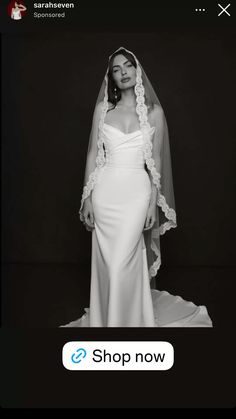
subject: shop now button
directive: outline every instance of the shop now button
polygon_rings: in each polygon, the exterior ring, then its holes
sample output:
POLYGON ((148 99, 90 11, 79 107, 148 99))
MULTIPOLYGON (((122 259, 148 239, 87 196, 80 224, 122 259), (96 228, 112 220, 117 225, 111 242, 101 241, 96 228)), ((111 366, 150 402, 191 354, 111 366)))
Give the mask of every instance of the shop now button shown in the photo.
POLYGON ((174 348, 169 342, 161 341, 76 341, 72 341, 67 343, 63 346, 62 353, 62 362, 64 367, 69 370, 141 370, 168 370, 174 365, 174 348))

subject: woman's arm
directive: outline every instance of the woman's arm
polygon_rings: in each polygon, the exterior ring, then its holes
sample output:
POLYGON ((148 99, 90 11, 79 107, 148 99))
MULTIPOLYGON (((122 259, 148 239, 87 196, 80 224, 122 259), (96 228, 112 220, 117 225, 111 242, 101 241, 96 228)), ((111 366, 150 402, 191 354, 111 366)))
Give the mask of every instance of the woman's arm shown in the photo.
POLYGON ((148 173, 152 184, 152 189, 151 196, 147 213, 146 217, 144 230, 148 230, 152 228, 156 219, 156 214, 157 196, 157 189, 155 185, 153 184, 152 179, 152 175, 148 173))
POLYGON ((95 170, 96 166, 96 160, 98 153, 98 143, 99 127, 99 123, 101 116, 102 108, 103 104, 101 101, 96 107, 94 111, 92 123, 92 126, 90 134, 90 138, 87 151, 87 157, 85 171, 84 182, 84 186, 86 185, 89 179, 90 174, 95 170))
POLYGON ((151 183, 152 189, 149 205, 149 207, 156 207, 157 203, 157 187, 154 185, 151 173, 149 171, 148 173, 151 183))
MULTIPOLYGON (((152 157, 155 163, 155 168, 158 173, 161 174, 161 149, 163 140, 164 126, 164 114, 161 106, 155 105, 153 109, 150 113, 149 118, 150 125, 155 127, 156 129, 153 140, 152 157)), ((153 181, 153 177, 150 171, 148 169, 148 174, 151 182, 152 190, 150 202, 150 206, 156 206, 157 202, 157 198, 158 192, 157 187, 153 181)))

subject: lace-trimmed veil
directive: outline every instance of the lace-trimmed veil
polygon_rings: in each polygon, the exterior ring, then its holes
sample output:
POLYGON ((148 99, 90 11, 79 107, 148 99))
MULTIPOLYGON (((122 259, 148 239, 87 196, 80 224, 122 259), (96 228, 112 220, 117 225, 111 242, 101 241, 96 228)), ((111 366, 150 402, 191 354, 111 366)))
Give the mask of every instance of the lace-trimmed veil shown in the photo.
MULTIPOLYGON (((109 62, 113 55, 119 51, 122 55, 122 50, 132 55, 136 64, 136 84, 134 88, 136 96, 136 109, 144 141, 143 151, 146 164, 146 169, 152 182, 152 186, 157 188, 156 220, 152 229, 143 231, 147 254, 150 284, 151 288, 156 288, 156 275, 161 264, 161 258, 160 237, 168 230, 177 226, 175 206, 169 138, 168 129, 165 115, 158 98, 146 74, 136 56, 130 51, 121 46, 113 54, 109 56, 109 62), (149 120, 149 107, 156 110, 154 121, 151 126, 149 120)), ((108 108, 108 101, 114 103, 114 95, 112 99, 112 90, 114 86, 108 76, 109 66, 108 67, 100 89, 94 110, 91 130, 88 145, 86 165, 83 187, 83 192, 79 211, 80 219, 85 225, 87 230, 90 230, 84 219, 83 212, 83 207, 84 201, 91 193, 97 181, 99 172, 104 168, 109 156, 105 148, 103 140, 103 124, 108 108)))

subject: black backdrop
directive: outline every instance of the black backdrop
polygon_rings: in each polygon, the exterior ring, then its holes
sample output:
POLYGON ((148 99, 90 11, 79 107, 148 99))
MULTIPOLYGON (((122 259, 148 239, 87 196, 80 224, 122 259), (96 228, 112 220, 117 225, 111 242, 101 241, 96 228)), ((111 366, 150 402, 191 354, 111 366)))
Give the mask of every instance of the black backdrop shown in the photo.
POLYGON ((62 262, 75 263, 82 261, 89 264, 91 235, 84 229, 77 214, 80 204, 88 141, 94 104, 106 70, 108 55, 121 45, 135 52, 154 86, 165 111, 169 128, 178 227, 161 238, 163 262, 173 266, 230 266, 235 264, 235 248, 233 244, 235 236, 235 114, 235 59, 233 53, 233 41, 235 33, 233 29, 208 28, 164 27, 150 33, 105 33, 67 31, 21 34, 11 34, 3 37, 3 155, 3 258, 6 263, 62 262))
MULTIPOLYGON (((191 14, 189 9, 178 2, 171 9, 169 1, 156 12, 150 2, 139 8, 136 2, 118 4, 109 2, 104 14, 99 2, 96 10, 88 3, 86 14, 77 12, 72 26, 33 21, 29 13, 19 25, 5 20, 5 28, 2 32, 2 172, 2 259, 9 271, 14 270, 14 274, 4 276, 3 288, 8 287, 8 297, 2 302, 14 326, 22 312, 26 312, 19 322, 22 327, 17 329, 1 328, 2 361, 4 365, 2 403, 4 407, 122 407, 232 407, 234 403, 233 379, 234 367, 233 331, 234 319, 234 293, 232 289, 235 260, 235 134, 235 50, 234 46, 235 30, 226 15, 217 19, 215 2, 211 9, 209 0, 207 7, 209 13, 204 15, 191 14), (80 222, 77 213, 80 204, 87 146, 94 104, 106 69, 108 55, 120 46, 125 46, 136 54, 154 85, 166 114, 169 129, 178 226, 162 237, 162 264, 173 268, 163 288, 170 290, 171 281, 176 282, 176 267, 189 268, 183 294, 188 286, 195 303, 206 303, 198 291, 205 289, 207 305, 210 298, 218 313, 216 325, 213 329, 118 329, 114 330, 24 329, 35 323, 34 311, 38 311, 38 324, 45 326, 55 306, 57 286, 62 271, 61 296, 64 306, 54 313, 58 323, 59 312, 72 302, 67 296, 89 279, 88 276, 77 278, 77 267, 74 273, 75 287, 68 290, 67 282, 70 265, 84 265, 89 273, 91 237, 80 222), (172 369, 164 373, 128 371, 120 373, 112 371, 69 373, 61 364, 61 349, 68 340, 89 340, 166 340, 173 343, 175 350, 175 363, 172 369), (32 275, 18 267, 31 265, 32 275), (51 265, 46 274, 43 265, 51 265), (209 290, 208 274, 212 280, 209 290), (201 279, 198 272, 205 272, 201 279), (29 275, 25 282, 25 272, 29 275)), ((75 306, 79 304, 75 293, 75 306)), ((68 322, 72 313, 68 310, 68 322)))

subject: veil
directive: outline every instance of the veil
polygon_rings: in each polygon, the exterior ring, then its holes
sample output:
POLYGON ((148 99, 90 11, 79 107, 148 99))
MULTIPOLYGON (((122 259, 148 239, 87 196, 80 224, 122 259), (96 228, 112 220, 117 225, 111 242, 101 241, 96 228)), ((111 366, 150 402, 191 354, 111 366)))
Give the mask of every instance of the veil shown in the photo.
POLYGON ((99 179, 99 175, 104 169, 109 158, 103 139, 103 126, 105 117, 109 107, 109 102, 115 103, 119 94, 119 88, 114 98, 114 89, 115 85, 109 77, 109 62, 113 55, 119 51, 125 50, 127 53, 131 54, 136 64, 136 83, 134 89, 136 97, 136 110, 138 117, 141 131, 143 135, 143 154, 145 161, 145 169, 148 173, 153 187, 157 189, 156 219, 151 229, 143 231, 147 255, 150 285, 151 288, 156 288, 156 276, 161 264, 161 257, 160 236, 165 234, 167 230, 177 227, 171 158, 168 128, 165 115, 158 98, 144 70, 135 55, 124 47, 120 47, 113 54, 109 56, 107 70, 105 75, 98 95, 93 114, 92 126, 88 143, 87 156, 82 195, 81 204, 79 211, 80 220, 83 222, 88 231, 92 230, 85 222, 83 211, 84 200, 90 195, 95 185, 99 179), (151 127, 149 120, 149 109, 155 109, 153 122, 151 127))

